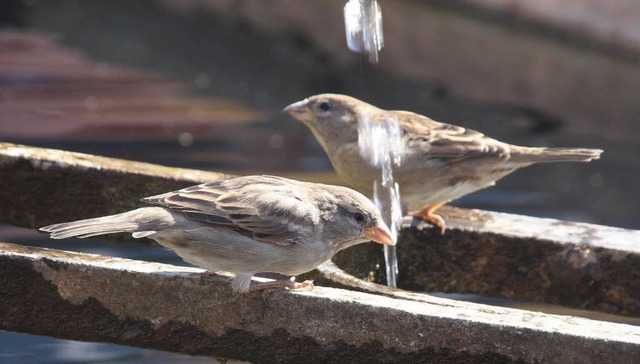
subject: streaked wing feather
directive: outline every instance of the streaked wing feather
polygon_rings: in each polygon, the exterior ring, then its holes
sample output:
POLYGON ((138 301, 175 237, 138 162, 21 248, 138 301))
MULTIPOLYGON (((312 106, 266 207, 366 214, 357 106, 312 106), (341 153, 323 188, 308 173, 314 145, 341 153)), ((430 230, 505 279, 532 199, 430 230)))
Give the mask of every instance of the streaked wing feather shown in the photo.
POLYGON ((509 158, 509 145, 488 137, 477 131, 454 125, 437 122, 419 114, 403 111, 396 111, 400 118, 401 126, 405 135, 406 142, 411 145, 421 146, 431 158, 445 159, 452 162, 481 157, 493 157, 503 159, 509 158))
MULTIPOLYGON (((281 199, 274 199, 271 204, 258 203, 259 198, 273 192, 279 187, 285 187, 290 190, 293 186, 281 186, 288 181, 275 177, 273 178, 257 178, 247 182, 253 183, 233 183, 234 180, 207 183, 155 196, 144 198, 144 202, 162 206, 177 212, 182 212, 189 219, 215 225, 227 227, 256 240, 276 244, 285 245, 294 243, 299 234, 290 230, 290 226, 300 223, 303 216, 287 213, 284 208, 278 208, 278 203, 282 203, 281 199), (267 184, 265 189, 259 190, 259 184, 267 184)), ((293 211, 304 211, 306 206, 300 199, 300 205, 293 211)))

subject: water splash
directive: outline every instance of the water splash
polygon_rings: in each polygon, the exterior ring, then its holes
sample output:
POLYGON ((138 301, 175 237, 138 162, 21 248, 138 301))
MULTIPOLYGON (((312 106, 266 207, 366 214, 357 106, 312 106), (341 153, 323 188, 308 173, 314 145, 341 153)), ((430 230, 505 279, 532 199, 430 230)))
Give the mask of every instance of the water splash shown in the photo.
MULTIPOLYGON (((393 179, 393 166, 399 166, 402 162, 404 147, 402 140, 403 134, 396 116, 389 113, 389 117, 382 120, 373 120, 370 116, 365 114, 358 124, 358 142, 360 155, 372 165, 381 169, 381 178, 374 181, 374 194, 373 199, 375 204, 382 213, 383 217, 393 236, 397 237, 402 218, 401 203, 399 185, 393 179)), ((384 246, 387 280, 388 286, 395 288, 398 271, 397 255, 395 246, 384 246)))
POLYGON ((353 51, 368 54, 370 62, 374 63, 378 63, 378 53, 384 45, 381 10, 380 6, 376 0, 349 0, 344 8, 344 12, 346 35, 348 48, 353 51))

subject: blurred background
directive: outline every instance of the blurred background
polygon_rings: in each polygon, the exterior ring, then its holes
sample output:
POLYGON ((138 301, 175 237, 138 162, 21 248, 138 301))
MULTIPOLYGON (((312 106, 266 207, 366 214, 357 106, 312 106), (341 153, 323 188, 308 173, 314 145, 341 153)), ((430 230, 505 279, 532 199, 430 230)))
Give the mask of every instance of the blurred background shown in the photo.
MULTIPOLYGON (((49 0, 3 0, 0 4, 0 141, 61 149, 169 165, 242 174, 269 173, 307 180, 341 184, 322 150, 307 128, 279 113, 283 106, 321 92, 345 93, 384 108, 414 111, 440 121, 472 128, 506 142, 534 146, 594 147, 606 150, 601 160, 584 164, 552 164, 529 167, 504 178, 496 186, 465 197, 453 205, 640 229, 640 199, 635 191, 640 185, 640 13, 636 0, 599 1, 593 0, 429 0, 381 0, 385 41, 378 64, 370 64, 367 57, 349 52, 345 41, 343 11, 346 0, 113 0, 109 1, 49 0)), ((154 246, 134 245, 115 250, 107 243, 55 242, 59 248, 175 263, 181 263, 174 255, 154 246)), ((27 342, 22 346, 0 344, 0 361, 9 357, 31 363, 30 345, 45 345, 16 334, 0 333, 2 343, 27 342)), ((53 246, 35 232, 0 226, 0 240, 53 246)), ((94 360, 37 356, 37 362, 66 362, 94 360)), ((117 363, 149 354, 116 351, 117 363)))

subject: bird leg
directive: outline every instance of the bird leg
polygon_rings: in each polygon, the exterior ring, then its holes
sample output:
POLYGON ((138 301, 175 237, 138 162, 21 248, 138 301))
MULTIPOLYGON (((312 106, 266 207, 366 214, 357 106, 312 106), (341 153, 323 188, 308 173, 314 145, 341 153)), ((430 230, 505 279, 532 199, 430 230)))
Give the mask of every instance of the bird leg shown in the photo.
POLYGON ((213 276, 214 276, 218 275, 215 273, 217 272, 206 270, 200 274, 200 281, 201 283, 205 283, 206 280, 213 276))
POLYGON ((439 215, 434 213, 437 209, 446 204, 447 201, 435 204, 428 204, 418 211, 414 212, 409 212, 408 215, 427 222, 440 228, 441 235, 444 235, 446 229, 446 225, 444 219, 439 215))
POLYGON ((257 283, 252 285, 250 289, 252 291, 265 290, 285 288, 286 289, 301 289, 303 288, 311 290, 314 288, 313 281, 309 280, 299 283, 295 281, 295 277, 292 277, 288 280, 276 280, 268 282, 257 283))

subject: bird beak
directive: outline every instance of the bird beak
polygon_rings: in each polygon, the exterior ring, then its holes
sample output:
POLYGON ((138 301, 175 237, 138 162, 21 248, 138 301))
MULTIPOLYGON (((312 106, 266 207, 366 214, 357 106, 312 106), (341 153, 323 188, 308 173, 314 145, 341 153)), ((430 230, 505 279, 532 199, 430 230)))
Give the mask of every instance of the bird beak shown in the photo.
POLYGON ((365 237, 371 240, 380 244, 392 246, 396 244, 396 237, 393 236, 387 227, 383 222, 382 224, 378 225, 371 226, 364 229, 365 233, 365 237))
POLYGON ((284 108, 282 112, 287 114, 296 119, 300 120, 304 120, 310 116, 310 110, 307 105, 307 99, 300 101, 296 102, 284 108))

